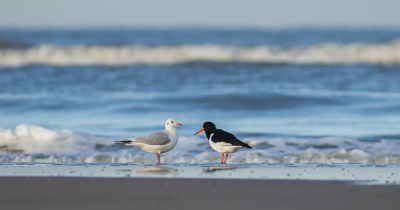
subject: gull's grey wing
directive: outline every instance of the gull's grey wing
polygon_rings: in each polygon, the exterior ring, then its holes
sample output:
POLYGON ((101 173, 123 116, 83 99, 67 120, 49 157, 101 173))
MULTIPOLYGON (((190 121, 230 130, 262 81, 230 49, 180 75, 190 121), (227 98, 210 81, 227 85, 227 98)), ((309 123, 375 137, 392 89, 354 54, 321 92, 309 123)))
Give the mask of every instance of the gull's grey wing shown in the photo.
POLYGON ((163 132, 157 132, 152 134, 151 134, 147 136, 134 138, 133 140, 134 142, 138 142, 150 145, 163 145, 168 144, 171 140, 167 134, 163 132))

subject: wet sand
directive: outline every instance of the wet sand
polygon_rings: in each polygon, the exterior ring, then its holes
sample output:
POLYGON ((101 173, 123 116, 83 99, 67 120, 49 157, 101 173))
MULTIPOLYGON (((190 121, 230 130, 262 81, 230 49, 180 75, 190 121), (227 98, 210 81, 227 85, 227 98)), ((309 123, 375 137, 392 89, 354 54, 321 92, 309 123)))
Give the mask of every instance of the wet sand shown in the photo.
POLYGON ((1 209, 38 209, 42 210, 49 209, 67 210, 92 209, 205 209, 305 209, 309 210, 352 209, 383 209, 387 210, 400 208, 400 186, 380 185, 351 185, 345 182, 337 181, 305 181, 283 180, 245 180, 223 179, 175 179, 153 178, 87 178, 43 177, 0 177, 0 203, 1 209))

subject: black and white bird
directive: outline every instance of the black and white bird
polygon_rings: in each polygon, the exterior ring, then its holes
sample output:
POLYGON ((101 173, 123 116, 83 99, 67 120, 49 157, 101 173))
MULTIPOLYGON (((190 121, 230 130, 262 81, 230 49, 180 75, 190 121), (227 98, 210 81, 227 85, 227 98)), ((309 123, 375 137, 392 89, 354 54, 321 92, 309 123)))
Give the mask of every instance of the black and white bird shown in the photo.
POLYGON ((252 147, 236 138, 233 134, 230 133, 220 129, 217 129, 214 123, 210 122, 206 122, 203 124, 203 128, 194 134, 195 135, 203 131, 205 131, 207 137, 212 148, 216 151, 220 153, 222 153, 222 159, 221 164, 226 163, 227 157, 228 157, 228 153, 233 153, 237 152, 240 148, 244 147, 248 148, 252 148, 252 147), (224 159, 224 153, 226 153, 225 161, 224 159))
POLYGON ((179 123, 173 118, 169 118, 165 123, 165 130, 161 131, 145 136, 141 137, 137 137, 132 139, 120 141, 115 141, 116 144, 123 144, 127 146, 134 146, 139 147, 143 150, 150 153, 157 154, 157 164, 160 164, 161 160, 161 154, 169 151, 173 149, 177 144, 179 139, 179 135, 175 127, 178 125, 181 126, 183 125, 179 123))

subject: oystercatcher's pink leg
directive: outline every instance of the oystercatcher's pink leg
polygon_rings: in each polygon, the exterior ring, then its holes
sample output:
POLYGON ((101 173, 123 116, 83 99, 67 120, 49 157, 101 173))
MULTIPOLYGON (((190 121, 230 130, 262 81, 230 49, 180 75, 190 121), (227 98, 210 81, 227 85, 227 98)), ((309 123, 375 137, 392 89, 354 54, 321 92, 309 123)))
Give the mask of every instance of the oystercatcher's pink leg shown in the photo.
POLYGON ((224 162, 225 164, 228 156, 228 153, 226 153, 226 157, 224 162))

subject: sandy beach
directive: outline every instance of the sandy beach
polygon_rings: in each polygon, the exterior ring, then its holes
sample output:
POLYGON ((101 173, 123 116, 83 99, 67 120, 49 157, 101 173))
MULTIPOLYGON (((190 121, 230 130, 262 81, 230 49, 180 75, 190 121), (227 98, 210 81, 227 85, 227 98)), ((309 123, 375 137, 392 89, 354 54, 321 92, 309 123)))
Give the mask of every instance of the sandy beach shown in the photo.
POLYGON ((244 180, 210 179, 174 179, 144 178, 69 178, 47 177, 0 177, 1 194, 0 199, 1 206, 5 209, 77 209, 115 209, 119 208, 148 209, 204 209, 208 208, 217 209, 307 209, 312 210, 323 209, 327 210, 334 209, 398 209, 400 202, 398 198, 400 187, 396 186, 382 186, 350 185, 345 182, 333 181, 300 181, 278 180, 244 180))

